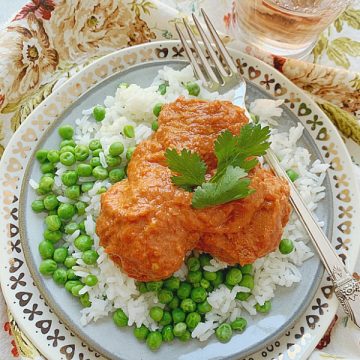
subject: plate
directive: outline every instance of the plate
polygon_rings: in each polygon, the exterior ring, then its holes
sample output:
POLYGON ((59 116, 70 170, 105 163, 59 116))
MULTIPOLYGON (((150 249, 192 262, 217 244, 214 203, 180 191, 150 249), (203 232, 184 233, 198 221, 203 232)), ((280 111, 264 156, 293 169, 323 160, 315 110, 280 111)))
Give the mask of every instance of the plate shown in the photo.
MULTIPOLYGON (((14 136, 3 157, 0 172, 3 186, 0 201, 2 215, 0 225, 3 236, 1 241, 1 282, 6 300, 19 325, 40 351, 48 358, 77 359, 107 357, 113 359, 154 359, 160 357, 166 359, 203 359, 248 357, 253 353, 249 359, 271 358, 280 354, 283 358, 295 358, 306 357, 312 350, 331 321, 337 307, 331 286, 326 276, 322 277, 322 268, 317 257, 307 261, 302 271, 305 280, 295 288, 279 290, 270 316, 257 318, 248 328, 244 334, 235 336, 228 344, 221 344, 214 340, 204 343, 194 341, 180 345, 164 346, 158 353, 152 353, 134 339, 130 330, 118 330, 110 321, 102 321, 83 328, 79 325, 79 305, 64 290, 41 278, 36 270, 40 261, 37 246, 42 233, 42 221, 31 213, 30 206, 34 193, 29 191, 28 182, 30 177, 38 178, 37 167, 33 166, 33 155, 37 148, 53 143, 56 137, 56 129, 63 121, 70 122, 79 117, 81 110, 92 106, 114 92, 118 83, 124 81, 147 85, 152 81, 158 69, 166 65, 177 67, 184 66, 183 50, 177 41, 142 45, 119 51, 104 57, 81 71, 53 92, 29 117, 14 136)), ((285 130, 299 121, 307 128, 301 145, 309 149, 313 156, 331 165, 326 181, 327 197, 319 207, 318 215, 325 221, 328 234, 331 234, 339 254, 351 270, 359 251, 359 245, 355 240, 360 234, 359 225, 352 222, 353 213, 359 210, 359 200, 349 157, 336 130, 322 112, 309 98, 274 69, 251 57, 236 51, 231 51, 240 70, 250 81, 248 93, 251 100, 260 97, 272 97, 285 100, 285 114, 282 126, 285 130)))

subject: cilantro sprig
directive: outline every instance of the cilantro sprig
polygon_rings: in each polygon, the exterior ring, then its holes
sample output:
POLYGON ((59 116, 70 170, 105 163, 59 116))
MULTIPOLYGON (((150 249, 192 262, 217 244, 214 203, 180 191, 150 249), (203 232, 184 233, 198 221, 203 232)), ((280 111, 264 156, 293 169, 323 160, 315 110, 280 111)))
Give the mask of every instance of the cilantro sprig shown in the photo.
POLYGON ((257 156, 261 156, 265 154, 270 145, 269 139, 270 135, 270 131, 269 127, 261 127, 261 125, 251 123, 242 127, 239 135, 233 135, 230 131, 226 130, 219 135, 215 143, 214 152, 218 160, 216 172, 210 180, 206 182, 205 177, 207 170, 206 164, 197 153, 193 153, 189 150, 183 149, 180 154, 174 149, 167 149, 165 155, 169 169, 178 174, 171 178, 174 184, 183 188, 188 191, 194 191, 192 202, 193 208, 203 208, 222 204, 249 196, 254 190, 249 188, 250 180, 247 176, 248 172, 258 164, 257 156))

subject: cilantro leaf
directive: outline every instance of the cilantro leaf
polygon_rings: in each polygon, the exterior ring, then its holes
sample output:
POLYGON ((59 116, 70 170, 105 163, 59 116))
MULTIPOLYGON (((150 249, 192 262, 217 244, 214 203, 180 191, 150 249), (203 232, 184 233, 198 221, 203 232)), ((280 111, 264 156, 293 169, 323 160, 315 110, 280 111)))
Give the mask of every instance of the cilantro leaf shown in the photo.
POLYGON ((215 183, 207 182, 209 183, 203 183, 201 187, 197 187, 195 190, 192 201, 192 206, 198 209, 225 203, 243 198, 254 192, 254 190, 249 188, 250 179, 246 177, 247 173, 242 169, 238 167, 228 166, 222 177, 215 183))
POLYGON ((233 135, 229 130, 226 130, 220 134, 215 143, 215 154, 218 160, 217 171, 213 178, 212 177, 211 182, 216 182, 224 173, 229 165, 240 167, 247 171, 249 171, 256 166, 258 162, 257 158, 251 158, 254 157, 264 155, 271 144, 268 140, 270 136, 270 131, 269 127, 263 127, 259 124, 250 123, 243 126, 238 136, 233 135))
POLYGON ((197 153, 193 153, 189 150, 183 149, 179 155, 176 149, 166 149, 165 156, 169 169, 174 172, 180 174, 177 176, 173 176, 171 179, 174 184, 183 188, 188 191, 192 189, 193 187, 198 186, 205 182, 205 176, 207 169, 207 165, 200 157, 197 153))

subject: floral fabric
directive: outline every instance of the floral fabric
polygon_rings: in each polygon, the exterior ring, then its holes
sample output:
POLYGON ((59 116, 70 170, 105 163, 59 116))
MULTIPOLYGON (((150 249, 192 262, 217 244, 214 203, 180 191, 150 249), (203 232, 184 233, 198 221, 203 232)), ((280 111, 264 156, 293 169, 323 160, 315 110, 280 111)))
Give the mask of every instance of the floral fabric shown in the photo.
MULTIPOLYGON (((360 35, 360 0, 356 0, 321 36, 313 51, 307 59, 299 60, 283 58, 262 52, 258 49, 243 45, 236 40, 236 19, 232 0, 88 0, 32 0, 22 8, 0 32, 0 157, 12 135, 33 109, 60 84, 73 74, 93 60, 117 49, 155 40, 163 40, 175 38, 174 24, 192 12, 198 13, 203 6, 230 46, 237 47, 267 62, 312 96, 342 133, 355 163, 360 164, 360 74, 360 35)), ((349 322, 342 312, 337 317, 312 355, 311 359, 342 356, 348 359, 360 359, 360 331, 349 322)), ((16 347, 12 332, 13 322, 9 323, 4 302, 0 293, 0 337, 1 359, 6 360, 16 358, 39 358, 39 354, 29 342, 17 337, 20 347, 16 347)), ((360 274, 360 261, 355 269, 360 274)))

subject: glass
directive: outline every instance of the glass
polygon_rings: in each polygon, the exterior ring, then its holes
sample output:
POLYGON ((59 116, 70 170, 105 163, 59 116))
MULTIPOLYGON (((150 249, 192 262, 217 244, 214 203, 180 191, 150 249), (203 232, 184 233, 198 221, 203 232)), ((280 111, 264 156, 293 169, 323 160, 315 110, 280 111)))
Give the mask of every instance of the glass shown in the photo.
POLYGON ((264 49, 274 54, 301 58, 308 54, 312 49, 320 33, 330 24, 335 20, 351 1, 348 0, 235 0, 235 10, 238 27, 237 36, 245 42, 264 49))

